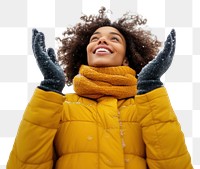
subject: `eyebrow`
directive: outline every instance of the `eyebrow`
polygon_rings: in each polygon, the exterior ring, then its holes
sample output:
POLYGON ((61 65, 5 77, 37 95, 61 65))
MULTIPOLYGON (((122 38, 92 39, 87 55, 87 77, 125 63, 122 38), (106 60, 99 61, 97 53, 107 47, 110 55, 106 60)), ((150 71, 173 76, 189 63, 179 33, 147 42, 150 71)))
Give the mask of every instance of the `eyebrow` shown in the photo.
MULTIPOLYGON (((122 39, 124 39, 119 33, 113 32, 109 32, 110 34, 117 35, 122 39)), ((98 34, 102 34, 99 32, 94 32, 93 35, 98 34)))

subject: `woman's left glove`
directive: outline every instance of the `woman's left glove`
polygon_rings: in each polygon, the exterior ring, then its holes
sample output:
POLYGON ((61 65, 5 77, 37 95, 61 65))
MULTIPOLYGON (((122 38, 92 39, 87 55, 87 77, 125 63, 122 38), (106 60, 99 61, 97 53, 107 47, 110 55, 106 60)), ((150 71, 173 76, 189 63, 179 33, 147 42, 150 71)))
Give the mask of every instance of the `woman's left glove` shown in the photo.
POLYGON ((172 29, 166 40, 164 45, 164 49, 158 54, 156 58, 155 58, 151 61, 144 67, 143 67, 141 71, 138 75, 138 83, 137 87, 138 89, 137 94, 144 94, 162 86, 163 86, 163 84, 160 80, 161 76, 165 73, 170 66, 172 62, 175 51, 176 39, 176 34, 174 29, 172 29))
POLYGON ((62 91, 65 85, 65 77, 64 73, 62 69, 58 63, 56 59, 56 56, 54 51, 52 48, 48 48, 46 51, 45 44, 45 38, 43 33, 42 32, 38 32, 35 28, 31 31, 33 32, 32 39, 32 47, 34 55, 36 59, 38 65, 44 77, 44 79, 45 80, 41 81, 39 88, 40 88, 46 91, 53 91, 62 94, 62 91))

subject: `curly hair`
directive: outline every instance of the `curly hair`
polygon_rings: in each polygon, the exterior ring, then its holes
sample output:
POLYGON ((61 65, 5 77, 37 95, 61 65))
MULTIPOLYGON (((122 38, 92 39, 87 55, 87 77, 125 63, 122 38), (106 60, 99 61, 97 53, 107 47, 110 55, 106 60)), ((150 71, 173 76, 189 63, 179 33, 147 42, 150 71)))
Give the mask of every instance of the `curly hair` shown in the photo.
POLYGON ((147 19, 143 19, 143 17, 139 15, 132 15, 126 12, 122 17, 117 20, 113 22, 107 17, 106 12, 106 7, 101 7, 98 15, 83 15, 80 17, 81 21, 74 26, 66 29, 63 33, 64 38, 57 38, 62 45, 58 48, 58 59, 63 67, 65 74, 66 78, 66 82, 68 86, 72 85, 73 78, 77 75, 80 67, 83 64, 87 65, 87 57, 86 48, 89 42, 91 36, 95 31, 97 29, 104 26, 110 26, 115 28, 124 36, 126 43, 126 56, 129 63, 129 67, 135 70, 137 75, 145 65, 154 58, 159 50, 160 45, 161 47, 161 42, 157 40, 157 37, 151 33, 151 31, 143 29, 142 25, 146 25, 147 19))

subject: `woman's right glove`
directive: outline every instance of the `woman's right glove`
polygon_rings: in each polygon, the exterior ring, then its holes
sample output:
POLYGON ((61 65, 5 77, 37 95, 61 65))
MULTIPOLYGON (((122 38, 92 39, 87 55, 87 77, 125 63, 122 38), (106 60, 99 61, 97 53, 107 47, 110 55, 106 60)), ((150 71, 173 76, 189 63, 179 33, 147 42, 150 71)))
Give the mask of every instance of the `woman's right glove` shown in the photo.
POLYGON ((48 48, 46 52, 45 43, 45 38, 43 33, 41 32, 39 32, 35 29, 33 29, 32 32, 32 47, 34 55, 36 59, 38 65, 44 77, 44 79, 40 84, 39 88, 40 88, 46 91, 53 91, 62 94, 62 91, 65 85, 65 77, 64 73, 62 69, 59 65, 56 59, 56 56, 54 51, 52 48, 48 48))
POLYGON ((161 76, 165 73, 170 66, 172 62, 175 51, 176 39, 176 34, 174 29, 172 29, 166 40, 164 45, 164 49, 158 54, 158 56, 151 61, 144 67, 143 67, 141 71, 138 75, 138 82, 137 89, 138 87, 137 95, 144 94, 162 86, 163 84, 160 80, 161 76))

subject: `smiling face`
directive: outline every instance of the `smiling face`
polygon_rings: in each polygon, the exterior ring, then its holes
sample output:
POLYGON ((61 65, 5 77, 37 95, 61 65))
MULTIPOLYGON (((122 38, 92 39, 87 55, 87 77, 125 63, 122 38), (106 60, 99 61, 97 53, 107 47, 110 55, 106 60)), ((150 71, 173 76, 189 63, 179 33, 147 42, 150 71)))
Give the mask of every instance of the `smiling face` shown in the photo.
POLYGON ((96 30, 91 37, 89 43, 87 47, 87 58, 88 64, 89 66, 98 67, 118 66, 124 65, 128 65, 127 61, 125 57, 126 51, 126 42, 123 36, 116 28, 108 26, 104 26, 106 27, 101 27, 96 30))

